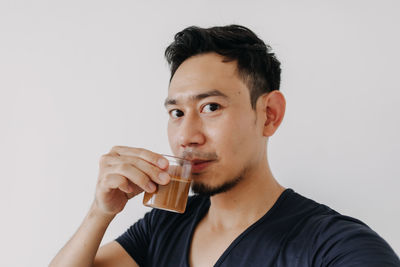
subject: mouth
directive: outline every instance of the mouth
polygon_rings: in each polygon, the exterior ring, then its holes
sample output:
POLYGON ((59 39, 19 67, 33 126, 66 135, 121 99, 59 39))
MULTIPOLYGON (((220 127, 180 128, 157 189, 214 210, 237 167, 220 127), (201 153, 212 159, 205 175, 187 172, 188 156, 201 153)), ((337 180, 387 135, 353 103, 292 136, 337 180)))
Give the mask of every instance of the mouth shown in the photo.
POLYGON ((216 160, 205 160, 193 159, 195 160, 191 160, 192 164, 192 173, 198 173, 210 166, 216 160))

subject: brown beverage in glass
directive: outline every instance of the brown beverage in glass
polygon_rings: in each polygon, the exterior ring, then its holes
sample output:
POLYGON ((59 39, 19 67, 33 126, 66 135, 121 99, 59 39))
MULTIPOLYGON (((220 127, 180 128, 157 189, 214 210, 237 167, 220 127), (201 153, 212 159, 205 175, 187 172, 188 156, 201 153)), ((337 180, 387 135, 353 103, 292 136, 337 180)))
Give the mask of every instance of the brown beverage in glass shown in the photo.
POLYGON ((184 213, 185 210, 191 183, 190 175, 191 169, 191 164, 189 161, 174 157, 168 156, 162 155, 169 160, 169 165, 168 172, 171 178, 170 182, 166 185, 157 185, 157 190, 153 193, 149 193, 145 192, 143 200, 143 205, 151 207, 171 211, 180 213, 184 213))

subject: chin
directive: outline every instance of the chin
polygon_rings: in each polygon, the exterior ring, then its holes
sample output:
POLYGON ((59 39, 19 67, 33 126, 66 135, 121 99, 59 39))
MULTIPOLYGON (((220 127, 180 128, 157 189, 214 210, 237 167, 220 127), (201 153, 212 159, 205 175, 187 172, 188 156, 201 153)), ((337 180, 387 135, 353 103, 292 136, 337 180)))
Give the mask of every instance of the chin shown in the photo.
POLYGON ((237 177, 229 180, 219 185, 211 185, 201 181, 197 181, 194 178, 192 184, 191 188, 193 193, 198 195, 207 196, 211 197, 212 196, 226 192, 227 192, 238 185, 241 181, 243 176, 239 176, 237 177))

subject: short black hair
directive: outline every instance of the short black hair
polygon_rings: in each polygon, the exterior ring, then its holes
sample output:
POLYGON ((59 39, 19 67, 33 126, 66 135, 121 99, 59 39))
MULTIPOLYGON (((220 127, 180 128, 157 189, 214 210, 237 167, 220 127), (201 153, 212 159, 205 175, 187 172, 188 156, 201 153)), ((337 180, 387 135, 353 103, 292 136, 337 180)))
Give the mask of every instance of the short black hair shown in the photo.
POLYGON ((258 38, 256 34, 244 26, 232 24, 234 25, 221 26, 206 28, 202 28, 195 26, 190 26, 179 32, 175 35, 174 40, 165 50, 165 57, 170 67, 171 73, 170 81, 178 68, 185 60, 192 56, 212 52, 219 54, 225 58, 224 62, 235 60, 237 61, 239 76, 249 88, 252 108, 255 109, 257 99, 260 95, 275 90, 279 90, 281 69, 279 61, 271 51, 271 47, 258 38))

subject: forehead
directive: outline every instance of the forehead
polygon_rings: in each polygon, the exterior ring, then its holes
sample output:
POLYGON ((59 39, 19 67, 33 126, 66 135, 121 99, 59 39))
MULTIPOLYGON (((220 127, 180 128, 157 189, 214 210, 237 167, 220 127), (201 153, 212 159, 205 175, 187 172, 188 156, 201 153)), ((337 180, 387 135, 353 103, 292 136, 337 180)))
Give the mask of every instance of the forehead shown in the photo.
POLYGON ((223 62, 225 58, 215 53, 207 53, 190 57, 182 63, 176 71, 170 83, 168 93, 168 99, 181 99, 189 98, 193 96, 213 90, 217 90, 231 98, 236 94, 241 95, 248 95, 249 93, 247 87, 238 75, 236 61, 223 62))

